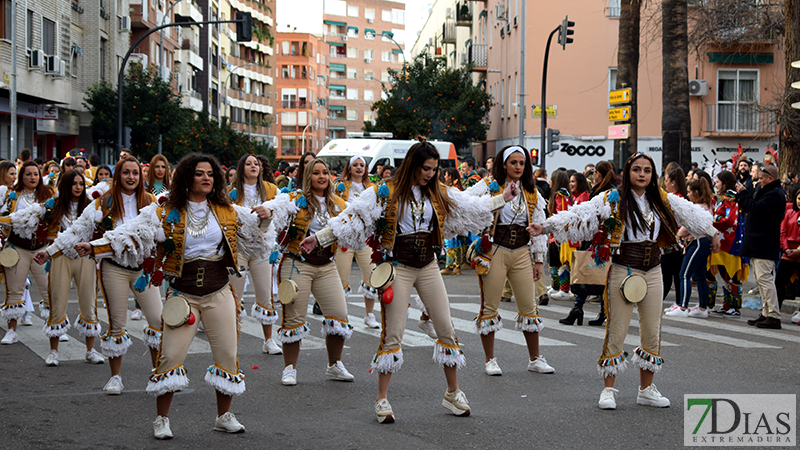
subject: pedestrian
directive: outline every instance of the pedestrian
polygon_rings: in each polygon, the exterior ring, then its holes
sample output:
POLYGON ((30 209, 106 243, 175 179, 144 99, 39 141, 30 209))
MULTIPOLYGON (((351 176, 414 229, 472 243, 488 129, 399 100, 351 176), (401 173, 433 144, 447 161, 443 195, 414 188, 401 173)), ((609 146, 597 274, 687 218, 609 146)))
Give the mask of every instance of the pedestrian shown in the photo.
POLYGON ((670 400, 662 395, 653 383, 654 374, 660 370, 663 363, 661 352, 661 311, 663 284, 659 262, 662 248, 677 244, 677 227, 684 226, 695 236, 713 236, 712 248, 715 252, 719 246, 719 240, 710 215, 704 214, 702 208, 676 196, 668 194, 658 188, 655 163, 649 155, 637 152, 626 161, 620 189, 607 192, 550 218, 543 224, 534 223, 529 228, 533 235, 551 232, 560 240, 572 239, 593 240, 593 254, 597 264, 611 263, 604 302, 608 321, 602 354, 598 361, 598 371, 605 381, 599 402, 600 409, 616 409, 615 377, 627 368, 628 360, 623 345, 629 327, 635 300, 639 316, 640 346, 635 348, 631 363, 640 369, 640 382, 637 399, 638 404, 657 407, 670 407, 670 400), (645 290, 623 294, 622 289, 630 277, 646 286, 645 290))
MULTIPOLYGON (((683 245, 679 242, 680 247, 668 252, 664 253, 661 258, 661 264, 664 287, 664 291, 663 295, 665 300, 673 284, 675 287, 676 295, 674 304, 666 309, 669 311, 680 307, 681 297, 680 290, 681 286, 680 272, 684 258, 683 251, 683 245)), ((676 162, 671 162, 667 167, 664 177, 664 187, 667 192, 682 198, 687 198, 687 183, 682 169, 676 162)))
POLYGON ((708 307, 714 312, 731 316, 741 316, 740 310, 742 306, 742 282, 748 278, 749 266, 740 255, 744 231, 743 220, 737 200, 736 183, 736 176, 732 173, 725 170, 717 174, 715 185, 717 197, 713 212, 714 225, 720 234, 720 251, 711 254, 708 262, 707 279, 709 296, 708 307), (719 308, 714 309, 718 286, 716 278, 717 273, 723 278, 723 303, 719 308))
MULTIPOLYGON (((586 178, 583 174, 577 172, 570 176, 569 188, 573 204, 576 205, 589 200, 591 194, 589 185, 586 178)), ((574 294, 574 301, 573 306, 566 318, 559 319, 559 323, 567 325, 572 325, 577 321, 578 325, 582 325, 584 313, 583 308, 587 297, 579 294, 574 294)), ((588 249, 589 245, 587 240, 572 248, 579 248, 583 250, 588 249)), ((594 164, 590 170, 594 171, 594 164)))
MULTIPOLYGON (((445 240, 445 268, 441 270, 441 275, 461 275, 461 268, 464 263, 468 263, 466 257, 467 246, 469 242, 469 238, 464 235, 458 235, 451 239, 445 240)), ((454 188, 460 191, 464 190, 462 181, 455 168, 442 168, 443 185, 454 188)))
POLYGON ((493 166, 495 158, 490 156, 490 157, 487 158, 485 162, 485 167, 488 172, 493 173, 493 166))
MULTIPOLYGON (((279 317, 274 307, 272 292, 272 266, 267 260, 266 254, 260 259, 249 253, 246 248, 241 248, 237 253, 238 260, 236 265, 238 272, 229 276, 229 280, 235 297, 239 304, 243 304, 246 278, 249 275, 254 288, 255 298, 251 311, 252 317, 261 324, 264 340, 262 344, 262 352, 268 354, 281 354, 282 350, 272 337, 272 329, 279 317)), ((264 170, 255 155, 249 154, 241 157, 236 167, 234 182, 228 186, 228 194, 232 203, 248 209, 252 209, 266 201, 271 200, 277 195, 277 186, 273 184, 263 180, 264 170)), ((242 316, 247 315, 242 308, 242 316)))
POLYGON ((45 202, 53 196, 53 191, 43 183, 41 172, 35 162, 29 159, 23 163, 18 172, 20 175, 13 187, 0 186, 0 196, 2 203, 0 210, 0 226, 6 230, 8 236, 2 252, 11 259, 4 259, 2 271, 5 277, 6 291, 5 301, 0 311, 0 315, 7 321, 7 331, 0 344, 12 344, 18 342, 16 331, 18 319, 25 315, 25 302, 23 295, 29 275, 36 284, 42 298, 40 305, 40 315, 48 318, 50 306, 48 280, 44 265, 36 263, 34 256, 47 245, 47 224, 42 220, 41 211, 45 202))
MULTIPOLYGON (((67 315, 67 306, 71 284, 75 282, 80 313, 75 322, 79 334, 85 338, 86 351, 85 358, 86 363, 101 364, 106 361, 94 348, 96 337, 101 335, 101 326, 97 316, 97 297, 95 264, 92 259, 79 257, 73 246, 83 240, 74 240, 71 245, 64 245, 65 251, 61 251, 58 244, 47 248, 55 255, 49 265, 48 282, 50 289, 50 313, 43 331, 49 339, 50 351, 44 362, 49 366, 59 366, 58 339, 72 327, 67 315)), ((62 233, 76 224, 79 215, 93 200, 87 195, 83 171, 72 170, 64 174, 60 179, 58 190, 60 195, 45 202, 44 220, 48 227, 48 237, 55 240, 60 233, 63 239, 69 236, 80 235, 90 239, 94 224, 86 220, 81 223, 82 230, 75 233, 62 233)), ((44 264, 51 254, 46 250, 42 250, 34 257, 37 263, 44 264)))
POLYGON ((763 165, 758 174, 758 183, 760 187, 753 195, 740 183, 736 184, 737 200, 741 209, 746 213, 745 232, 740 256, 750 258, 762 301, 762 311, 756 319, 748 320, 748 324, 762 328, 781 329, 781 317, 775 280, 775 262, 781 254, 780 239, 781 224, 785 215, 786 194, 781 187, 777 168, 773 165, 763 165))
MULTIPOLYGON (((709 296, 706 280, 706 267, 711 251, 711 239, 705 236, 696 238, 684 227, 680 227, 677 234, 687 244, 679 274, 681 282, 680 289, 676 289, 680 299, 679 307, 666 312, 665 316, 708 318, 707 308, 709 296), (688 306, 691 297, 693 280, 697 283, 699 303, 697 307, 689 310, 688 306)), ((714 201, 710 188, 704 178, 689 183, 687 191, 687 198, 692 202, 700 206, 711 215, 714 201)))
POLYGON ((793 191, 792 200, 787 206, 783 220, 781 224, 781 259, 778 265, 776 279, 776 284, 779 307, 782 305, 783 301, 786 297, 786 287, 791 284, 791 276, 800 275, 800 237, 800 191, 796 187, 793 191))
POLYGON ((111 168, 106 165, 100 165, 96 167, 94 182, 93 181, 93 186, 96 186, 102 182, 109 183, 112 179, 112 175, 111 168))
MULTIPOLYGON (((568 241, 559 243, 551 234, 548 244, 548 257, 551 279, 551 286, 548 290, 548 298, 555 300, 571 300, 570 288, 569 265, 568 259, 574 249, 568 241), (563 245, 573 250, 562 250, 563 245)), ((551 196, 547 205, 549 216, 565 211, 572 205, 572 199, 569 190, 569 178, 566 172, 561 170, 557 170, 552 173, 550 181, 551 196)))
MULTIPOLYGON (((354 377, 341 361, 345 340, 351 338, 353 327, 348 320, 346 299, 340 277, 333 259, 339 246, 329 243, 308 249, 301 248, 300 244, 305 238, 325 228, 329 221, 345 210, 345 201, 335 195, 332 188, 327 164, 322 159, 313 159, 305 164, 302 188, 288 193, 283 193, 263 205, 274 212, 273 226, 279 233, 278 246, 270 257, 270 262, 281 260, 278 272, 278 283, 293 281, 297 287, 296 298, 289 302, 283 297, 281 326, 278 331, 278 339, 283 342, 284 365, 281 381, 284 386, 296 385, 298 361, 302 340, 309 336, 310 326, 306 319, 309 297, 312 292, 323 317, 323 327, 328 357, 326 376, 331 379, 341 381, 353 381, 354 377)), ((365 244, 347 245, 357 249, 365 244)))
MULTIPOLYGON (((366 191, 342 214, 331 220, 328 226, 305 240, 302 245, 307 250, 317 245, 325 246, 337 240, 343 245, 350 247, 362 245, 369 238, 374 258, 391 262, 395 281, 382 294, 382 329, 380 345, 371 366, 378 374, 378 391, 375 407, 378 423, 394 423, 395 416, 387 397, 391 376, 405 363, 401 345, 412 288, 417 288, 420 302, 433 322, 437 337, 432 357, 444 370, 447 386, 442 405, 456 415, 467 416, 470 412, 468 401, 458 384, 457 369, 464 366, 465 359, 452 324, 447 293, 435 259, 436 250, 442 247, 445 238, 471 230, 477 232, 492 224, 491 210, 503 207, 501 196, 476 199, 454 189, 446 187, 439 182, 439 152, 422 136, 419 142, 412 145, 393 179, 366 191)), ((515 186, 505 191, 509 201, 516 191, 515 186)))
POLYGON ((151 193, 157 196, 170 190, 170 166, 168 161, 165 156, 161 154, 158 154, 153 156, 150 162, 150 168, 148 176, 146 178, 146 183, 145 188, 151 193))
POLYGON ((498 164, 494 166, 493 175, 466 192, 472 195, 506 195, 506 191, 513 188, 516 193, 502 208, 495 211, 493 225, 486 230, 481 237, 473 259, 479 278, 481 304, 475 322, 485 354, 485 373, 490 376, 503 374, 494 352, 495 335, 502 327, 502 319, 498 310, 505 281, 509 281, 516 300, 517 314, 514 320, 515 328, 523 333, 528 350, 527 370, 540 373, 554 373, 553 369, 539 351, 539 334, 543 326, 535 300, 535 294, 531 288, 535 279, 541 278, 547 237, 543 236, 531 238, 526 228, 529 223, 544 221, 545 200, 538 194, 533 177, 529 152, 521 146, 507 146, 498 153, 498 164), (483 246, 484 240, 492 241, 490 246, 483 246))
MULTIPOLYGON (((600 161, 595 168, 592 187, 590 193, 590 200, 598 196, 603 195, 607 191, 616 190, 616 175, 613 165, 607 161, 600 161)), ((601 326, 605 323, 606 317, 605 307, 601 307, 599 312, 596 318, 588 321, 588 325, 593 326, 601 326)))
MULTIPOLYGON (((346 297, 351 291, 349 278, 354 258, 359 266, 362 277, 358 290, 364 296, 365 312, 364 322, 370 328, 381 328, 375 317, 374 310, 375 302, 378 298, 377 291, 369 282, 370 275, 375 266, 371 261, 371 250, 365 247, 357 252, 350 248, 339 247, 336 253, 335 262, 346 297)), ((367 174, 367 161, 363 156, 357 155, 350 158, 343 170, 341 179, 336 185, 335 194, 348 204, 358 198, 364 190, 372 186, 367 174)))

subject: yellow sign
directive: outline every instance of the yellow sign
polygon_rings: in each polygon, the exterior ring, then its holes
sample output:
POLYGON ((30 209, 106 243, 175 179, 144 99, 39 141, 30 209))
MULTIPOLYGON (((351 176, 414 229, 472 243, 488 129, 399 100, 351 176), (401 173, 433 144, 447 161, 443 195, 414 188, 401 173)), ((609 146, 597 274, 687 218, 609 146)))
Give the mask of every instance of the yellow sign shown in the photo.
POLYGON ((7 72, 3 72, 3 83, 7 85, 10 85, 10 74, 7 72))
POLYGON ((608 110, 608 117, 609 121, 622 121, 629 120, 631 115, 631 107, 621 107, 619 108, 612 108, 608 110))
MULTIPOLYGON (((557 118, 557 105, 547 105, 546 108, 548 118, 557 118)), ((531 110, 531 118, 541 118, 541 105, 532 105, 531 110)))
POLYGON ((618 104, 627 103, 632 100, 632 88, 626 88, 624 89, 616 90, 609 92, 609 104, 618 104))

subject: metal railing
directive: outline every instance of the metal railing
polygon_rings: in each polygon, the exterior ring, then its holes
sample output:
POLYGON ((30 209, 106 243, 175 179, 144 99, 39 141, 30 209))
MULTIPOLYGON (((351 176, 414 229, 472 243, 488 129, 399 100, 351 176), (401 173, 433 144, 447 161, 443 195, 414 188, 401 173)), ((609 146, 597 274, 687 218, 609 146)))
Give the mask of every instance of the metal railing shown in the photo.
POLYGON ((444 43, 455 44, 457 39, 456 28, 456 21, 452 18, 446 18, 442 26, 443 27, 442 42, 444 43))
POLYGON ((282 100, 282 109, 307 109, 307 101, 303 100, 282 100))
POLYGON ((481 67, 479 68, 487 67, 488 63, 488 50, 486 44, 473 44, 468 47, 468 59, 469 63, 476 67, 481 67))
POLYGON ((719 103, 717 104, 707 104, 707 109, 706 132, 719 133, 746 133, 777 134, 776 114, 773 111, 763 110, 761 106, 753 103, 719 103))
POLYGON ((185 39, 182 41, 181 48, 183 50, 189 50, 199 55, 200 54, 199 47, 195 44, 189 39, 185 39))

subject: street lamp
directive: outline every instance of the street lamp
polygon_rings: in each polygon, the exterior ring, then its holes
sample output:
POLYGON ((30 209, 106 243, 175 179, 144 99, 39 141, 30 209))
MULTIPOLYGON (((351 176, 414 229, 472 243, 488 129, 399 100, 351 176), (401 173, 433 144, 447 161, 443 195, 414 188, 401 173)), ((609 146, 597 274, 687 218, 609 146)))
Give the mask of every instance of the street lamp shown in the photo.
POLYGON ((311 125, 311 123, 307 124, 309 125, 306 125, 302 132, 302 150, 301 154, 305 154, 305 135, 306 131, 311 125))
POLYGON ((227 96, 227 92, 228 80, 235 70, 241 67, 245 67, 251 65, 255 65, 255 62, 250 62, 235 67, 230 70, 227 76, 223 85, 224 92, 225 96, 222 96, 223 102, 223 108, 221 108, 219 112, 218 123, 218 128, 221 128, 221 118, 223 114, 222 111, 227 105, 227 101, 226 100, 227 96))

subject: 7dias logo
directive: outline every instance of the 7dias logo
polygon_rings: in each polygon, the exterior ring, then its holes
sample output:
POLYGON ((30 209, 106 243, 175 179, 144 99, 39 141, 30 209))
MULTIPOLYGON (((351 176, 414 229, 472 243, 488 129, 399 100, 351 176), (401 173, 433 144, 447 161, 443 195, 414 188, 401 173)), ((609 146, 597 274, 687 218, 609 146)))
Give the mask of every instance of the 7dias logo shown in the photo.
POLYGON ((684 446, 795 446, 797 437, 796 426, 796 395, 720 395, 686 394, 684 398, 684 446))

